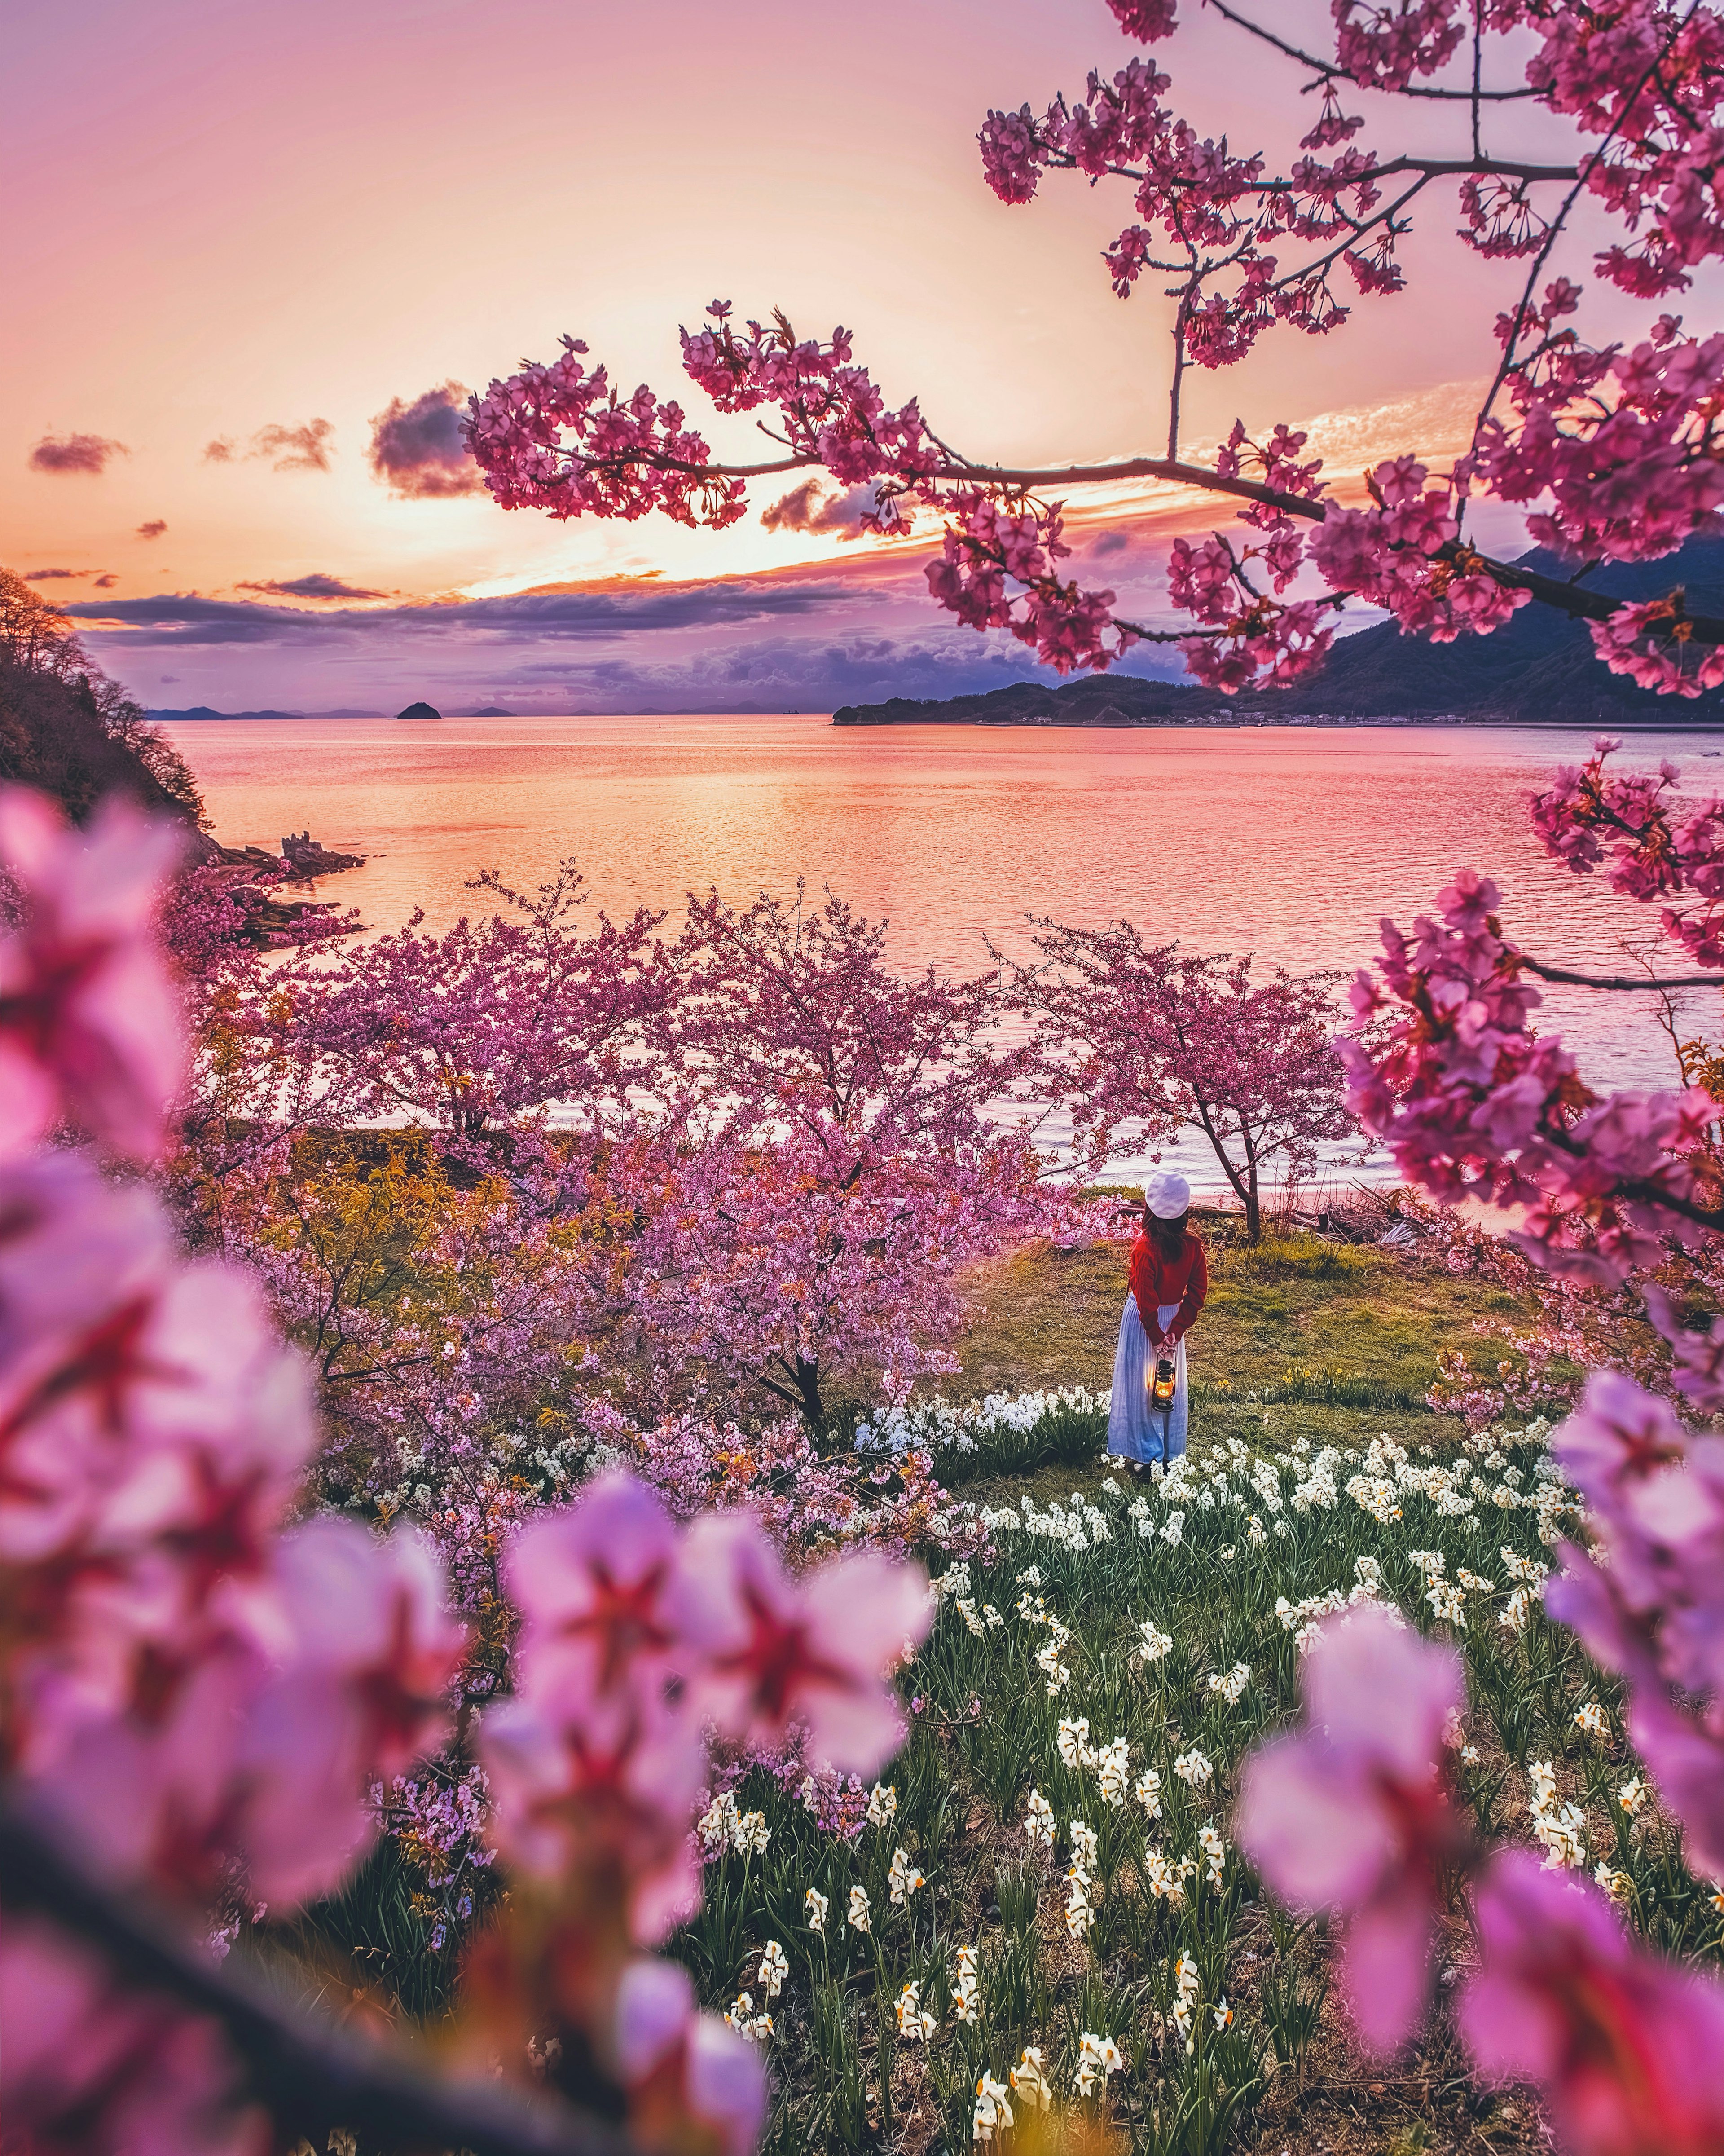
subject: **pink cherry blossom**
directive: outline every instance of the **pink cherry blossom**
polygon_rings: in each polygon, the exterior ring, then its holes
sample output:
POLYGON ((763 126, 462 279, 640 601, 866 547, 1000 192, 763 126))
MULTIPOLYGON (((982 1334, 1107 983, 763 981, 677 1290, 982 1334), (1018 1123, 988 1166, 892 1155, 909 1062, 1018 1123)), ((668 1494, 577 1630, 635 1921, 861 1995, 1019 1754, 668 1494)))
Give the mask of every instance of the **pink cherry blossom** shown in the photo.
POLYGON ((1627 1681, 1630 1732, 1657 1774, 1668 1804, 1683 1825, 1691 1863, 1707 1873, 1724 1871, 1724 1438, 1689 1435, 1668 1404, 1616 1373, 1596 1371, 1588 1380, 1582 1407, 1558 1429, 1552 1446, 1566 1472, 1586 1497, 1598 1558, 1565 1545, 1563 1574, 1546 1590, 1550 1613, 1578 1630, 1595 1657, 1627 1681))
POLYGON ((839 1770, 871 1773, 901 1742, 902 1723, 884 1672, 926 1635, 932 1618, 923 1573, 871 1552, 834 1559, 793 1580, 756 1522, 746 1514, 705 1516, 689 1530, 685 1573, 678 1591, 685 1630, 702 1641, 705 1662, 688 1680, 694 1703, 736 1742, 772 1742, 797 1724, 806 1727, 813 1756, 839 1770))
POLYGON ((679 1638, 672 1604, 680 1539, 658 1498, 630 1476, 615 1470, 586 1485, 577 1505, 534 1519, 512 1539, 505 1561, 505 1582, 525 1621, 516 1654, 520 1689, 535 1697, 554 1697, 562 1691, 601 1695, 648 1690, 672 1667, 679 1638))
POLYGON ((1482 1963, 1458 2002, 1459 2026, 1480 2071, 1488 2079, 1537 2085, 1562 2143, 1579 2156, 1709 2156, 1724 2143, 1724 2092, 1716 2068, 1724 2050, 1724 1985, 1715 1977, 1675 1966, 1631 1942, 1606 1897, 1588 1881, 1542 1866, 1532 1851, 1501 1852, 1478 1884, 1475 1918, 1482 1963))
POLYGON ((162 884, 182 843, 177 826, 149 824, 127 803, 105 806, 86 834, 64 824, 54 806, 20 787, 0 792, 0 870, 9 872, 16 893, 17 925, 0 937, 0 1161, 16 1158, 63 1119, 71 1120, 120 1153, 149 1160, 162 1149, 166 1112, 180 1081, 182 1058, 177 1009, 151 931, 162 884))
POLYGON ((1306 1726, 1257 1750, 1244 1767, 1234 1832, 1270 1886, 1298 1909, 1335 1911, 1342 1920, 1342 1969, 1349 2005, 1362 2039, 1375 2051, 1394 2050, 1416 2027, 1427 1998, 1431 1933, 1441 1902, 1441 1872, 1465 1852, 1465 1835, 1443 1783, 1441 1738, 1445 1722, 1466 1702, 1461 1666, 1451 1650, 1428 1643, 1377 1608, 1361 1607, 1326 1624, 1302 1665, 1306 1726))
POLYGON ((630 2095, 631 2123, 649 2143, 663 2106, 691 2118, 713 2132, 725 2156, 746 2156, 756 2146, 767 2108, 766 2076, 757 2049, 732 2031, 718 2017, 697 2012, 691 1981, 685 1969, 675 1963, 643 1958, 629 1964, 618 1986, 613 2041, 619 2074, 630 2095))

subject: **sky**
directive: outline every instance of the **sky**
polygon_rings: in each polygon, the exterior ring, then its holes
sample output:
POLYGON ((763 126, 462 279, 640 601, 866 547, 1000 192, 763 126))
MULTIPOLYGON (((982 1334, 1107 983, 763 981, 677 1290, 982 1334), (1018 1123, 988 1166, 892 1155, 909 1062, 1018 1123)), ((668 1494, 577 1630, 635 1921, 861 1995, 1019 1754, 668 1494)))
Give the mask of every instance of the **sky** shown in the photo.
MULTIPOLYGON (((14 99, 1 153, 13 300, 0 401, 0 557, 72 611, 93 654, 149 707, 386 711, 420 696, 452 711, 816 710, 884 696, 954 694, 1042 675, 1027 650, 960 628, 926 599, 926 538, 872 543, 776 481, 756 482, 744 521, 722 533, 504 512, 469 487, 453 432, 464 393, 581 336, 619 382, 680 395, 716 449, 749 449, 750 423, 718 418, 680 373, 676 330, 720 296, 746 317, 780 305, 807 334, 844 323, 892 403, 916 393, 936 429, 972 456, 1018 464, 1102 461, 1165 447, 1168 305, 1151 287, 1115 299, 1099 251, 1131 214, 1126 189, 1054 174, 1030 206, 1002 206, 983 184, 973 136, 990 105, 1041 105, 1133 54, 1101 0, 877 0, 867 11, 774 0, 720 11, 688 0, 301 0, 290 11, 234 0, 13 0, 3 37, 14 99)), ((1462 447, 1520 268, 1481 262, 1453 239, 1453 199, 1433 198, 1405 251, 1412 290, 1368 301, 1327 339, 1273 332, 1244 365, 1191 383, 1182 439, 1199 454, 1232 423, 1303 422, 1337 472, 1409 447, 1437 458, 1462 447)), ((1311 118, 1299 78, 1203 13, 1157 51, 1180 103, 1202 130, 1284 157, 1311 118)), ((1075 572, 1160 615, 1167 537, 1211 524, 1217 509, 1164 488, 1112 488, 1072 497, 1075 572)), ((1440 107, 1403 117, 1362 98, 1374 146, 1446 146, 1440 107)), ((1322 33, 1321 0, 1260 0, 1279 29, 1322 33)), ((1509 107, 1522 155, 1537 116, 1509 107)), ((1131 670, 1178 669, 1152 649, 1131 670)))

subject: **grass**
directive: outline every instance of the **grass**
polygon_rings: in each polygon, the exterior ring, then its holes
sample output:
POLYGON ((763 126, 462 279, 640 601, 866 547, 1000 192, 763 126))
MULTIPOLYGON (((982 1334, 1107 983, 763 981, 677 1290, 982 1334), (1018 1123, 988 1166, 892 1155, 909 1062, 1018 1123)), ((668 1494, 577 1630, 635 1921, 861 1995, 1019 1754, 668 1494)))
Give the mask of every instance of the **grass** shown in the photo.
MULTIPOLYGON (((1367 1409, 1418 1408, 1435 1378, 1439 1352, 1465 1346, 1484 1363, 1511 1351, 1483 1352, 1478 1327, 1511 1329, 1527 1314, 1500 1290, 1452 1275, 1407 1254, 1298 1235, 1246 1245, 1219 1216, 1203 1224, 1210 1254, 1211 1294, 1188 1345, 1195 1406, 1255 1394, 1259 1400, 1300 1400, 1367 1409)), ((1126 1276, 1123 1245, 1065 1251, 1039 1245, 971 1269, 962 1285, 969 1319, 958 1348, 962 1373, 944 1389, 967 1398, 1076 1385, 1099 1390, 1109 1386, 1126 1276)))

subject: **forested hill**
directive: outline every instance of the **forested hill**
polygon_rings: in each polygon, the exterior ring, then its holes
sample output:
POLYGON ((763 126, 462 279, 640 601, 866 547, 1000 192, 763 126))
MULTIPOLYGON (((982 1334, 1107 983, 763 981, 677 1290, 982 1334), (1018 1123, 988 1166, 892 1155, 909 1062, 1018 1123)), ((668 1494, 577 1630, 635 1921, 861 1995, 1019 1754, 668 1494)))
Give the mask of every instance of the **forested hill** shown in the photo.
POLYGON ((30 786, 57 799, 74 821, 85 820, 102 798, 115 793, 131 797, 154 815, 169 816, 196 828, 203 823, 203 805, 192 776, 169 741, 148 722, 139 706, 85 654, 64 614, 13 572, 0 567, 0 782, 30 786))
MULTIPOLYGON (((1691 701, 1658 696, 1608 672, 1597 660, 1586 625, 1536 601, 1522 607, 1497 634, 1439 644, 1403 635, 1391 621, 1340 639, 1321 672, 1292 690, 1228 699, 1203 688, 1111 674, 1088 675, 1059 687, 1030 681, 981 695, 928 702, 901 699, 837 711, 834 724, 965 723, 1114 726, 1224 720, 1268 723, 1292 719, 1453 718, 1482 723, 1556 722, 1579 726, 1724 724, 1724 690, 1691 701)), ((1678 555, 1643 564, 1613 564, 1584 578, 1588 588, 1631 602, 1660 597, 1683 584, 1696 612, 1724 612, 1724 540, 1691 541, 1678 555)), ((1539 549, 1521 557, 1526 567, 1568 577, 1573 567, 1539 549)))

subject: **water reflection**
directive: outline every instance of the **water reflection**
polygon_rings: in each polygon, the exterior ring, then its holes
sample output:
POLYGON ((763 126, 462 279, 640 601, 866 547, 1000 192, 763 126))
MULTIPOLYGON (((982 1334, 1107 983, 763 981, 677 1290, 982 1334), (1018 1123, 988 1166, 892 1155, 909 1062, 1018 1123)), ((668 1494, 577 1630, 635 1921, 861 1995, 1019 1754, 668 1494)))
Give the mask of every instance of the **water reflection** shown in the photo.
MULTIPOLYGON (((319 891, 383 929, 420 909, 439 927, 473 905, 463 881, 484 865, 527 886, 550 876, 560 855, 577 856, 597 901, 614 914, 643 906, 679 912, 683 892, 715 886, 729 898, 829 884, 865 914, 889 916, 900 963, 983 970, 985 937, 1015 950, 1026 911, 1091 925, 1126 915, 1147 933, 1205 949, 1247 950, 1298 969, 1357 966, 1375 947, 1379 915, 1409 924, 1460 865, 1490 868, 1502 885, 1511 932, 1551 962, 1621 972, 1621 937, 1646 933, 1650 913, 1547 861, 1531 840, 1525 800, 1558 763, 1583 759, 1590 737, 1579 731, 1418 728, 1079 731, 929 727, 849 731, 806 716, 456 721, 412 727, 386 721, 179 723, 170 730, 198 777, 223 840, 269 844, 297 829, 370 860, 319 891)), ((1571 1038, 1595 1084, 1669 1084, 1671 1052, 1647 998, 1597 1000, 1552 988, 1548 1020, 1571 1038)), ((1640 737, 1623 759, 1638 768, 1669 754, 1699 792, 1712 783, 1702 735, 1640 737)), ((1686 1030, 1713 1025, 1714 1000, 1705 992, 1687 1002, 1686 1030)), ((1215 1181, 1199 1152, 1177 1156, 1203 1187, 1215 1181)))

